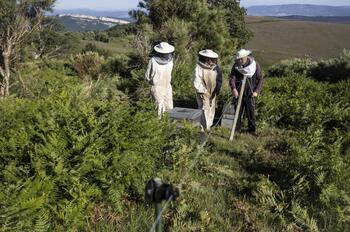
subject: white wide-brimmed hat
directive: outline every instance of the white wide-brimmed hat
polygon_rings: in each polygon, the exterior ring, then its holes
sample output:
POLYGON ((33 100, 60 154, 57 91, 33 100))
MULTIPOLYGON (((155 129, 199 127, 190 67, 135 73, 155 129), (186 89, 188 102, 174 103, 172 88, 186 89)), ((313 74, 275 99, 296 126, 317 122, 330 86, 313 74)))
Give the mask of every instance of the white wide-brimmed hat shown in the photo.
POLYGON ((252 51, 244 49, 242 49, 238 51, 235 56, 235 60, 241 59, 241 58, 249 56, 252 52, 252 51))
POLYGON ((206 57, 211 58, 217 59, 219 56, 218 54, 213 51, 209 49, 205 49, 207 50, 203 50, 199 52, 199 55, 206 57))
POLYGON ((160 43, 154 47, 154 50, 159 53, 165 54, 174 52, 175 49, 174 46, 171 45, 166 42, 162 42, 160 43))

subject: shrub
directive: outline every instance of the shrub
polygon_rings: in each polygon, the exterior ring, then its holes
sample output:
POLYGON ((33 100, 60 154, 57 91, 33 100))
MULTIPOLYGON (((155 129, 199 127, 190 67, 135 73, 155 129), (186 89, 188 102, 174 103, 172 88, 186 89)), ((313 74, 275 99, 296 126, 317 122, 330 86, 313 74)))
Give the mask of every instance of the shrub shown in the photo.
POLYGON ((124 55, 120 55, 116 56, 108 58, 103 66, 103 72, 113 75, 115 75, 117 74, 122 77, 126 77, 130 76, 130 59, 128 56, 124 55))
POLYGON ((105 43, 109 43, 109 37, 107 33, 105 32, 95 32, 95 40, 98 41, 105 43))
POLYGON ((326 81, 332 83, 338 82, 344 80, 349 80, 350 78, 350 51, 345 50, 340 56, 335 58, 323 61, 320 61, 317 66, 311 68, 310 73, 311 77, 312 77, 317 80, 322 81, 326 81))
POLYGON ((310 59, 304 59, 294 58, 296 59, 288 60, 284 60, 279 63, 274 65, 268 69, 268 76, 274 77, 278 77, 294 75, 304 75, 309 76, 311 73, 311 69, 317 65, 317 62, 313 61, 310 59))
POLYGON ((269 68, 268 75, 272 77, 277 77, 295 75, 304 75, 312 78, 318 81, 324 81, 334 83, 344 80, 350 80, 350 52, 345 50, 339 57, 337 57, 332 59, 319 61, 320 62, 313 61, 310 59, 301 59, 285 60, 269 68))
POLYGON ((112 54, 113 53, 109 50, 104 49, 100 48, 98 48, 96 44, 92 43, 89 43, 83 48, 82 53, 92 52, 96 52, 97 53, 101 56, 106 57, 110 57, 112 54))
POLYGON ((131 34, 135 34, 136 32, 136 25, 132 23, 128 24, 122 25, 117 25, 107 30, 109 37, 123 37, 127 36, 131 34))
POLYGON ((90 81, 93 80, 99 80, 102 76, 101 72, 103 63, 104 63, 104 58, 99 55, 98 53, 94 52, 88 52, 72 56, 70 60, 74 69, 78 75, 80 77, 84 80, 90 81))

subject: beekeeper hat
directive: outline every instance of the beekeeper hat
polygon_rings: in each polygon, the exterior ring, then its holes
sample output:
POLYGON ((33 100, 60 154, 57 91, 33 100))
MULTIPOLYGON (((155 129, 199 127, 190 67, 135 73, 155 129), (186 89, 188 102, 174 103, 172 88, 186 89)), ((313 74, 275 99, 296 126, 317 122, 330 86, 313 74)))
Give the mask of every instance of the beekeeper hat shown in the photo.
POLYGON ((160 43, 154 47, 154 50, 159 53, 165 54, 174 52, 175 49, 174 46, 171 45, 166 42, 162 42, 160 43))
POLYGON ((213 51, 209 49, 205 49, 207 50, 203 50, 199 52, 199 55, 210 58, 217 59, 219 57, 218 54, 213 51))
POLYGON ((242 49, 240 50, 236 53, 236 54, 234 58, 236 60, 241 59, 241 58, 249 56, 252 52, 250 50, 242 49))

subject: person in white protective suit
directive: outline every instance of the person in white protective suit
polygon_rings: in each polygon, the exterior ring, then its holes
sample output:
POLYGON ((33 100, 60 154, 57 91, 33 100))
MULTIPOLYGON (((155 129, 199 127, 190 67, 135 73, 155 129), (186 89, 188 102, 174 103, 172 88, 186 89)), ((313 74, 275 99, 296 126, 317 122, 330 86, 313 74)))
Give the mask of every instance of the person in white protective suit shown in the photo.
POLYGON ((217 63, 218 54, 209 49, 199 52, 199 59, 194 72, 193 79, 193 84, 196 90, 196 96, 199 109, 202 109, 202 113, 201 122, 202 131, 209 131, 213 123, 215 115, 216 101, 216 97, 221 89, 222 81, 222 73, 217 63))
POLYGON ((173 53, 175 49, 173 46, 165 42, 162 42, 154 47, 154 52, 153 56, 150 60, 145 74, 145 78, 147 82, 151 85, 151 93, 157 104, 158 116, 160 117, 167 111, 173 109, 173 98, 171 82, 171 75, 173 67, 173 53))

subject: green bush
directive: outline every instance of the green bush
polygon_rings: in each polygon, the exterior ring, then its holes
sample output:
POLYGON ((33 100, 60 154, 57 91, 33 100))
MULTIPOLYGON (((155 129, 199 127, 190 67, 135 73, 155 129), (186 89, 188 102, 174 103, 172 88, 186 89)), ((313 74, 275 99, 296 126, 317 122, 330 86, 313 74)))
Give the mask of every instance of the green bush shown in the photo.
POLYGON ((123 37, 127 36, 131 34, 135 34, 136 32, 136 25, 132 23, 128 24, 122 25, 117 25, 107 30, 108 36, 111 37, 123 37))
POLYGON ((28 98, 39 98, 48 96, 48 95, 63 91, 65 89, 70 89, 74 86, 79 83, 79 78, 72 78, 73 72, 70 66, 67 61, 63 60, 47 59, 31 63, 27 63, 23 66, 21 71, 17 73, 19 79, 18 84, 13 86, 12 88, 14 96, 28 98))
POLYGON ((101 69, 102 71, 102 66, 104 62, 104 57, 101 57, 98 53, 94 52, 85 52, 87 53, 83 53, 72 56, 70 60, 73 68, 76 72, 78 76, 84 80, 88 81, 95 80, 99 80, 102 76, 101 69))
POLYGON ((112 56, 112 52, 109 50, 99 48, 93 43, 89 43, 83 48, 82 53, 92 52, 96 52, 97 53, 101 56, 106 57, 106 58, 112 56))
POLYGON ((350 51, 344 51, 340 56, 335 58, 323 61, 320 61, 317 66, 312 68, 310 71, 310 75, 315 79, 321 81, 326 81, 331 83, 335 83, 344 80, 349 80, 350 78, 350 51))
POLYGON ((345 50, 340 56, 328 60, 324 60, 317 62, 310 59, 301 59, 285 60, 281 62, 270 67, 268 71, 268 75, 272 77, 278 77, 294 75, 304 75, 312 78, 318 81, 324 81, 334 83, 341 81, 350 79, 350 52, 345 50))
POLYGON ((284 60, 279 63, 272 66, 268 69, 268 76, 275 77, 280 77, 294 75, 304 75, 309 76, 311 73, 311 69, 317 66, 317 62, 313 61, 310 59, 304 59, 294 58, 296 59, 288 60, 284 60))
POLYGON ((117 74, 122 77, 126 78, 131 75, 130 74, 131 70, 130 69, 130 59, 128 56, 124 55, 117 55, 119 56, 110 57, 108 58, 103 66, 103 72, 107 73, 111 75, 115 75, 117 74))
POLYGON ((95 40, 98 41, 105 43, 109 43, 109 39, 110 41, 108 33, 104 32, 95 32, 95 40))
MULTIPOLYGON (((268 80, 258 105, 258 116, 260 123, 268 127, 277 127, 291 131, 289 137, 284 145, 277 150, 287 158, 284 163, 289 165, 281 169, 276 173, 269 173, 270 179, 274 180, 283 192, 299 205, 293 209, 293 214, 298 223, 302 225, 304 229, 322 225, 329 230, 341 231, 346 230, 348 222, 349 205, 348 190, 350 186, 349 177, 349 153, 350 109, 347 104, 350 95, 347 90, 350 86, 350 81, 345 81, 335 84, 320 83, 305 77, 290 76, 282 78, 272 78, 268 80), (287 190, 292 186, 293 190, 287 190), (338 220, 343 221, 338 224, 338 220)), ((261 166, 258 162, 255 166, 261 166)))

